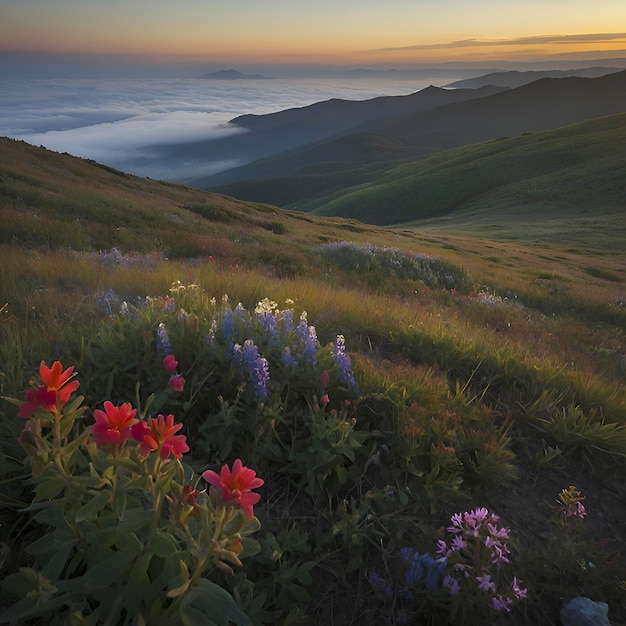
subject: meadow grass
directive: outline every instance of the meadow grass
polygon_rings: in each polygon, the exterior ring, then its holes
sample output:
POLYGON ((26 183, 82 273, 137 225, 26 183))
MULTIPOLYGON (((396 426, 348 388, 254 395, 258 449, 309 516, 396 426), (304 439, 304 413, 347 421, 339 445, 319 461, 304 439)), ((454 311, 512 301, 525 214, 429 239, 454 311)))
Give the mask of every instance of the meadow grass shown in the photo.
MULTIPOLYGON (((429 624, 556 623, 562 600, 581 594, 608 603, 613 620, 624 620, 624 476, 626 461, 625 342, 623 272, 619 253, 573 249, 566 240, 550 246, 487 240, 445 230, 378 229, 343 219, 325 220, 129 177, 64 157, 49 166, 70 168, 87 187, 91 176, 102 184, 97 193, 130 194, 132 202, 156 202, 168 216, 179 215, 184 232, 170 231, 158 219, 128 227, 122 238, 103 201, 103 214, 60 237, 54 220, 62 214, 61 202, 46 204, 39 195, 31 208, 51 220, 41 232, 29 210, 12 195, 3 207, 11 235, 0 244, 0 396, 22 398, 41 360, 76 366, 88 409, 85 426, 105 399, 144 403, 153 390, 156 404, 183 422, 191 449, 188 461, 196 473, 242 457, 265 481, 256 513, 261 522, 260 552, 246 560, 244 569, 218 579, 255 623, 418 623, 429 624), (433 588, 407 571, 406 550, 433 555, 454 513, 488 506, 510 530, 511 569, 529 593, 505 615, 488 607, 481 589, 466 587, 453 597, 440 578, 433 588), (254 308, 268 297, 280 310, 292 309, 295 323, 304 310, 319 343, 317 364, 295 376, 280 360, 279 347, 260 331, 254 308), (240 343, 250 338, 270 363, 269 395, 259 404, 252 380, 244 377, 222 344, 226 309, 235 310, 239 302, 243 307, 240 343), (460 290, 391 271, 401 254, 429 256, 457 269, 467 282, 460 290), (187 383, 180 397, 160 389, 159 324, 164 324, 187 383), (364 271, 316 254, 318 246, 347 241, 355 254, 382 254, 374 271, 364 271), (575 484, 586 497, 587 518, 567 525, 555 502, 561 490, 575 484), (358 390, 338 377, 341 369, 331 356, 343 334, 358 390), (217 332, 219 350, 211 353, 206 340, 217 332), (331 374, 327 387, 321 382, 324 369, 331 374)), ((2 484, 1 542, 8 547, 3 576, 33 564, 28 547, 47 530, 24 510, 33 500, 28 466, 17 440, 23 423, 9 402, 0 407, 5 434, 0 441, 2 484)), ((38 190, 52 183, 26 166, 20 183, 38 190)))

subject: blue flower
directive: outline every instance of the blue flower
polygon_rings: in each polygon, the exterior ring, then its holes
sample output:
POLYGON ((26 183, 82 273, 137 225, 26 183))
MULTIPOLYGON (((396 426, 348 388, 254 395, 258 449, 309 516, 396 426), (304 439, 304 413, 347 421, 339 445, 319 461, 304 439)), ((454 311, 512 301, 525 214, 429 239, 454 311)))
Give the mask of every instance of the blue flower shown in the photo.
POLYGON ((316 330, 314 326, 309 326, 307 320, 307 315, 305 311, 301 315, 299 323, 295 330, 296 335, 299 341, 299 347, 302 353, 303 359, 311 365, 315 367, 317 364, 317 354, 318 344, 316 330))
POLYGON ((164 323, 160 323, 158 328, 157 335, 156 347, 159 352, 164 356, 172 354, 172 348, 170 342, 164 323))
POLYGON ((276 345, 280 342, 276 320, 272 312, 263 312, 258 314, 260 320, 264 329, 268 336, 270 345, 276 345))
POLYGON ((283 364, 289 368, 295 368, 298 366, 298 362, 296 358, 291 354, 290 346, 285 346, 282 353, 281 358, 283 364))
POLYGON ((242 367, 247 373, 253 386, 255 398, 258 402, 268 397, 269 393, 267 388, 267 384, 269 380, 269 364, 266 358, 262 357, 259 353, 257 347, 252 339, 247 339, 242 346, 238 343, 233 345, 231 356, 231 366, 236 367, 242 367))
POLYGON ((428 552, 422 555, 407 546, 400 551, 402 559, 407 563, 408 568, 405 574, 405 583, 410 586, 423 585, 427 590, 432 591, 438 587, 442 575, 447 567, 447 561, 445 558, 441 559, 434 559, 428 552))
POLYGON ((343 335, 337 335, 337 339, 333 347, 333 352, 332 354, 338 368, 338 376, 340 381, 348 385, 359 395, 359 390, 352 371, 351 361, 345 350, 345 339, 343 335))

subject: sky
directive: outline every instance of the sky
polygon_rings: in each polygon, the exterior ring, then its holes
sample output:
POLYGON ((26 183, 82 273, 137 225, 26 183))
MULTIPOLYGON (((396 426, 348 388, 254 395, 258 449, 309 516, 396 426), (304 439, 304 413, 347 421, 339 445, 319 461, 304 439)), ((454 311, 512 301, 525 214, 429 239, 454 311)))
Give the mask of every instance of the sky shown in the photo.
POLYGON ((325 67, 372 67, 395 68, 439 65, 452 62, 488 63, 493 60, 515 63, 558 62, 626 57, 626 7, 625 0, 479 0, 194 0, 0 0, 0 63, 14 68, 13 78, 41 67, 52 77, 66 67, 118 67, 120 75, 132 68, 143 67, 144 75, 190 71, 202 65, 208 70, 262 68, 302 69, 325 67))

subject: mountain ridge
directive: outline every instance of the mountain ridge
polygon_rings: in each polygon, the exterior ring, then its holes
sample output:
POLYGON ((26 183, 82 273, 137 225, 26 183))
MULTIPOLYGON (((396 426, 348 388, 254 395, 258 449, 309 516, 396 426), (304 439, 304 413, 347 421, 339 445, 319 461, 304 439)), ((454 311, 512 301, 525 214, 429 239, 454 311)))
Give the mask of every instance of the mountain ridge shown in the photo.
MULTIPOLYGON (((360 134, 377 137, 376 141, 396 142, 396 159, 390 159, 387 167, 394 167, 400 159, 420 157, 450 148, 507 136, 556 128, 588 119, 619 113, 626 110, 626 70, 593 79, 573 77, 560 79, 545 78, 515 89, 504 89, 483 97, 444 105, 387 120, 362 125, 356 129, 360 134)), ((188 181, 192 185, 248 199, 276 204, 274 193, 278 187, 284 189, 287 174, 307 177, 309 168, 319 169, 323 163, 313 161, 312 152, 320 151, 320 142, 295 149, 283 155, 276 155, 261 162, 255 162, 205 178, 188 181), (260 192, 257 196, 250 193, 254 188, 260 192), (287 156, 289 165, 284 165, 287 156)), ((341 169, 350 174, 358 162, 346 163, 338 157, 333 159, 333 147, 326 145, 326 168, 334 171, 336 180, 341 169)), ((312 186, 308 185, 291 185, 293 192, 283 206, 292 208, 313 200, 315 196, 303 194, 312 186)), ((345 137, 333 139, 339 153, 345 137)), ((385 169, 385 163, 368 163, 378 171, 385 169)), ((324 195, 325 190, 320 188, 318 196, 324 195)))

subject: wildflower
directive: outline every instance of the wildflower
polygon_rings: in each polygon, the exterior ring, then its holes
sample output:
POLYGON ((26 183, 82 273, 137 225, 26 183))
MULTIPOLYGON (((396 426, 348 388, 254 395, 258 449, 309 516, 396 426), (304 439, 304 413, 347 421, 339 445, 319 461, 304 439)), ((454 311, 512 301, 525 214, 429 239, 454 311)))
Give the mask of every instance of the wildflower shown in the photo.
POLYGON ((141 454, 145 458, 153 451, 158 451, 159 455, 162 459, 167 459, 171 453, 175 457, 180 459, 185 452, 189 451, 185 436, 174 434, 182 428, 182 424, 174 424, 174 415, 170 414, 165 417, 159 414, 157 418, 149 418, 145 421, 140 421, 134 424, 131 429, 132 437, 140 443, 141 454))
POLYGON ((489 604, 490 608, 491 608, 498 612, 503 610, 509 613, 513 603, 512 599, 501 595, 497 595, 499 596, 494 596, 489 604))
POLYGON ((256 477, 256 471, 243 466, 241 459, 237 459, 230 470, 227 464, 223 465, 219 474, 209 469, 201 475, 213 487, 212 492, 219 501, 232 502, 241 509, 247 517, 253 517, 253 507, 260 499, 260 495, 250 491, 264 484, 263 480, 256 477))
POLYGON ((490 592, 495 593, 496 589, 495 584, 491 579, 491 577, 487 572, 481 576, 477 576, 475 580, 479 583, 478 588, 485 592, 490 592))
POLYGON ((115 302, 115 295, 114 290, 110 287, 101 298, 98 298, 98 305, 105 313, 105 314, 110 316, 113 315, 113 305, 115 302))
POLYGON ((447 558, 435 559, 428 553, 422 555, 418 552, 414 551, 410 548, 402 548, 401 555, 404 561, 409 565, 409 569, 405 574, 405 580, 408 586, 412 586, 422 583, 427 590, 432 591, 436 589, 439 583, 440 578, 447 565, 447 558))
POLYGON ((158 328, 157 335, 156 349, 164 355, 168 355, 172 353, 172 349, 165 325, 164 323, 160 323, 158 328))
POLYGON ((221 330, 228 350, 232 349, 234 343, 235 333, 235 323, 233 311, 229 308, 226 308, 224 312, 224 316, 222 320, 222 326, 221 330))
POLYGON ((317 364, 317 336, 315 326, 309 326, 307 320, 307 315, 306 311, 303 311, 300 317, 300 321, 298 325, 295 329, 295 333, 298 338, 303 357, 310 364, 314 366, 317 364))
POLYGON ((375 572, 371 572, 369 575, 370 582, 374 588, 384 596, 390 598, 394 595, 391 587, 389 583, 383 578, 375 572))
POLYGON ((55 391, 61 404, 66 404, 71 395, 79 387, 79 382, 75 381, 69 382, 73 375, 74 366, 72 366, 63 371, 62 364, 58 361, 54 362, 51 368, 48 368, 42 360, 40 367, 40 376, 42 380, 47 387, 48 391, 55 391))
POLYGON ((442 583, 444 587, 446 587, 451 595, 457 594, 460 590, 460 585, 458 580, 450 575, 446 575, 444 578, 442 583))
POLYGON ((73 365, 65 370, 59 361, 55 361, 51 368, 47 367, 44 361, 40 362, 39 376, 44 384, 39 386, 36 391, 30 390, 26 392, 26 402, 19 407, 18 415, 23 418, 28 419, 36 412, 42 410, 52 413, 59 411, 69 400, 72 394, 79 387, 79 381, 69 381, 73 376, 73 365))
POLYGON ((289 346, 284 346, 282 354, 281 359, 284 365, 289 368, 296 368, 298 364, 297 359, 291 354, 291 350, 289 346))
POLYGON ((280 342, 276 320, 273 311, 262 311, 257 313, 260 320, 269 339, 270 345, 275 345, 280 342))
POLYGON ((92 427, 92 431, 97 446, 101 446, 109 444, 119 444, 131 438, 132 436, 131 427, 136 422, 135 417, 137 410, 133 409, 130 403, 125 403, 120 406, 115 406, 109 401, 105 401, 104 406, 104 411, 100 410, 94 410, 95 423, 92 427))
POLYGON ((183 392, 185 383, 185 378, 179 375, 175 375, 170 378, 168 383, 170 388, 175 392, 183 392))
POLYGON ((358 388, 354 378, 351 365, 351 361, 345 350, 345 339, 343 335, 337 335, 336 341, 333 347, 333 356, 338 368, 338 375, 341 382, 348 385, 358 394, 358 388))
POLYGON ((586 510, 582 502, 585 498, 577 488, 573 485, 566 489, 565 488, 559 493, 557 502, 561 508, 563 514, 567 517, 576 517, 583 520, 587 515, 586 510))
POLYGON ((245 341, 243 346, 236 344, 233 348, 233 353, 231 359, 232 364, 246 368, 254 389, 255 398, 260 401, 268 396, 267 384, 269 380, 269 364, 266 358, 262 357, 259 353, 257 347, 251 339, 245 341))
POLYGON ((166 370, 171 373, 171 372, 175 371, 178 365, 178 362, 172 354, 168 354, 163 360, 163 365, 166 370))
POLYGON ((516 577, 514 576, 512 584, 512 588, 515 595, 518 599, 527 599, 527 588, 521 588, 518 581, 516 577))
POLYGON ((282 311, 281 315, 282 319, 283 333, 286 335, 290 333, 294 330, 293 317, 293 312, 290 308, 286 310, 282 311))

